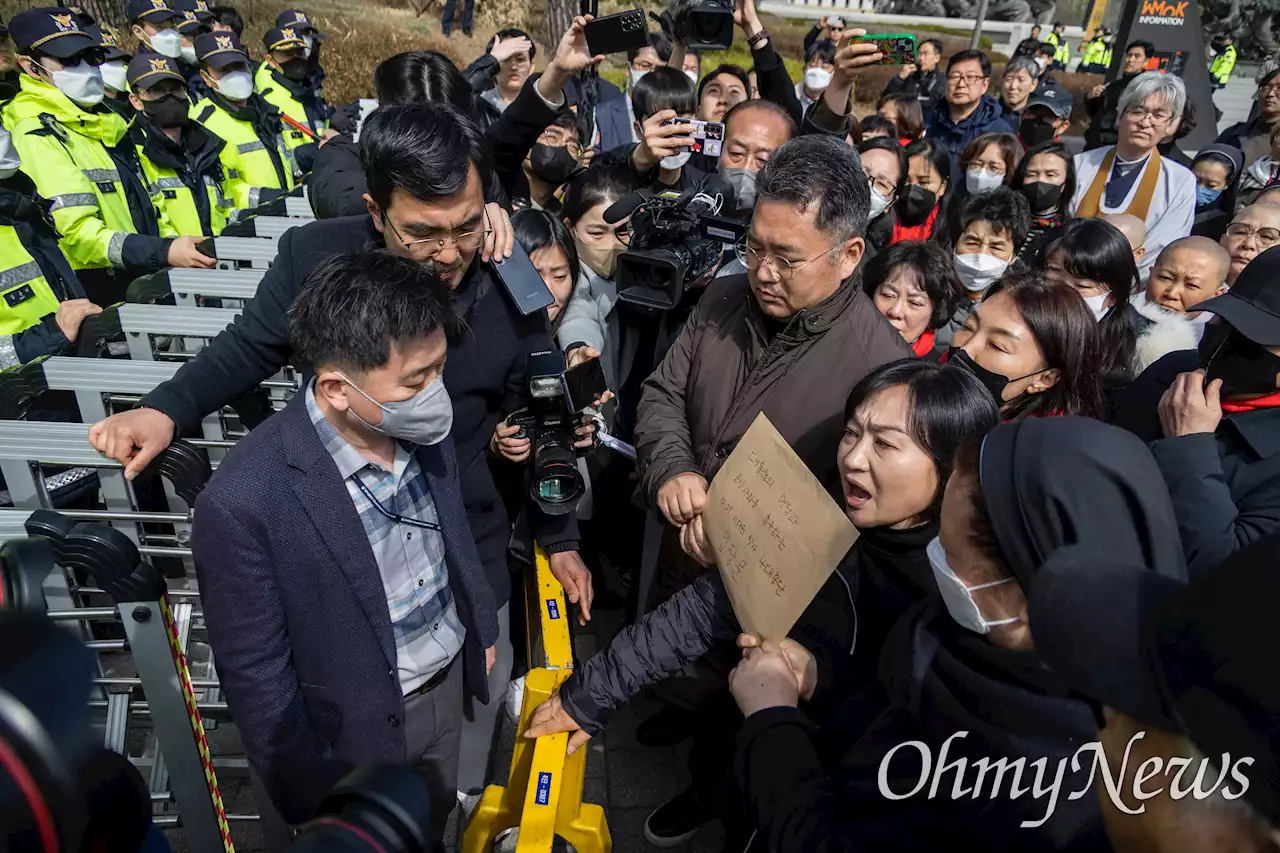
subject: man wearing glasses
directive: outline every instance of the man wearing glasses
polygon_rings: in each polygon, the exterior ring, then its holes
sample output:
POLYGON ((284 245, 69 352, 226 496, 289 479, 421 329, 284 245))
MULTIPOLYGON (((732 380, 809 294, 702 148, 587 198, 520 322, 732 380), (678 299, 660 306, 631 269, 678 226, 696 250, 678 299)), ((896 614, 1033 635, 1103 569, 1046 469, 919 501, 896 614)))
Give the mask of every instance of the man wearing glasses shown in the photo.
MULTIPOLYGON (((291 362, 307 376, 312 371, 290 344, 288 312, 309 272, 328 257, 374 245, 422 263, 453 291, 463 329, 450 340, 444 383, 452 402, 454 442, 469 527, 499 608, 497 659, 490 676, 490 694, 506 690, 512 664, 506 605, 512 588, 507 566, 508 520, 487 465, 488 440, 497 421, 526 404, 528 353, 552 349, 545 311, 522 316, 487 262, 510 256, 514 239, 507 214, 495 204, 485 204, 482 190, 489 168, 482 153, 482 137, 471 121, 452 107, 431 102, 381 106, 363 124, 360 145, 368 188, 366 215, 319 221, 288 231, 281 239, 276 260, 240 317, 173 377, 144 398, 137 408, 93 425, 89 438, 98 450, 126 465, 126 476, 132 478, 180 433, 197 429, 201 419, 247 392, 291 362)), ((573 514, 550 518, 529 507, 531 525, 536 541, 551 553, 551 569, 565 586, 582 590, 578 603, 587 618, 591 601, 590 575, 577 553, 578 529, 573 514)), ((461 750, 459 786, 466 793, 482 785, 499 704, 476 691, 469 698, 461 750)), ((581 17, 565 37, 579 70, 590 62, 581 17)))
MULTIPOLYGON (((706 553, 700 517, 706 503, 707 485, 759 412, 763 411, 818 478, 827 484, 836 474, 830 449, 840 438, 845 400, 855 384, 875 366, 910 355, 902 339, 850 280, 863 256, 870 197, 867 179, 856 154, 838 137, 813 134, 792 140, 774 151, 757 176, 750 232, 735 249, 747 273, 714 280, 656 371, 644 384, 635 433, 644 493, 681 533, 681 541, 691 553, 706 553)), ((691 578, 675 577, 682 569, 663 563, 657 587, 673 591, 691 578)))
POLYGON ((930 111, 926 111, 926 135, 939 141, 951 154, 954 160, 967 143, 985 133, 992 132, 1017 133, 1016 127, 1006 116, 998 101, 987 93, 990 87, 992 67, 986 54, 978 50, 964 50, 952 56, 947 66, 945 99, 930 111))
POLYGON ((1146 251, 1138 266, 1144 278, 1165 246, 1192 233, 1196 205, 1196 178, 1190 170, 1160 155, 1156 145, 1175 128, 1186 103, 1186 86, 1177 75, 1146 72, 1134 79, 1119 102, 1118 143, 1084 152, 1074 158, 1078 181, 1071 205, 1071 214, 1079 218, 1126 213, 1144 221, 1147 230, 1146 251))
POLYGON ((1230 255, 1230 264, 1226 278, 1227 286, 1232 285, 1250 262, 1260 253, 1280 243, 1280 204, 1278 199, 1268 202, 1259 201, 1240 211, 1228 226, 1220 242, 1230 255))

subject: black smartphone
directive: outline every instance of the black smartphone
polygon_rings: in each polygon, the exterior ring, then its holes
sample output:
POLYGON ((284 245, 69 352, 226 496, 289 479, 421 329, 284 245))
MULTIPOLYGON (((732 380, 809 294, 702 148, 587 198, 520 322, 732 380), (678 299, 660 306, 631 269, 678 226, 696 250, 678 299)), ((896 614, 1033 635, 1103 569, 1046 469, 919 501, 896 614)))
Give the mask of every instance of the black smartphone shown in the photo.
POLYGON ((592 405, 607 391, 607 382, 599 358, 592 358, 565 372, 565 378, 571 411, 579 412, 592 405))
POLYGON ((644 47, 649 44, 649 36, 644 12, 639 8, 597 18, 587 23, 585 27, 585 34, 589 51, 592 55, 611 54, 644 47))
POLYGON ((199 252, 207 257, 216 258, 214 246, 215 246, 213 238, 208 238, 196 244, 196 247, 199 252))
POLYGON ((522 314, 528 316, 554 303, 554 297, 521 245, 516 240, 513 244, 512 256, 503 260, 493 259, 491 263, 498 277, 522 314))

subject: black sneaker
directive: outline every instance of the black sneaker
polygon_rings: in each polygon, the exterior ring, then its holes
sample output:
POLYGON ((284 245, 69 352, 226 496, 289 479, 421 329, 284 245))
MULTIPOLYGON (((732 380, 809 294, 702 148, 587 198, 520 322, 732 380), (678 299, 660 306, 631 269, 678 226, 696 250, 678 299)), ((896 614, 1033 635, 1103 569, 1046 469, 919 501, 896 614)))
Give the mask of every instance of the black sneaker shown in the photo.
POLYGON ((699 829, 712 819, 707 808, 699 802, 694 791, 691 787, 652 812, 646 820, 644 828, 645 837, 651 845, 661 848, 670 848, 682 845, 695 835, 699 829))
POLYGON ((635 738, 639 744, 649 747, 669 747, 680 743, 690 736, 697 718, 691 711, 671 705, 666 705, 639 724, 636 729, 635 738))

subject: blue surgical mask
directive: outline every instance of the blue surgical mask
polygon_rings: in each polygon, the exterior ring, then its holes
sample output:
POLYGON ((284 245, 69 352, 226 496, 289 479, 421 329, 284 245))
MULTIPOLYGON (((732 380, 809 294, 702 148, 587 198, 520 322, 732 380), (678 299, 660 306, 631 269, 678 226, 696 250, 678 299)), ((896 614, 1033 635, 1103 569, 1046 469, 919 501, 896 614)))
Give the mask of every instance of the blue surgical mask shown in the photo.
POLYGON ((408 400, 382 403, 367 394, 348 378, 339 374, 345 382, 382 411, 382 420, 376 424, 368 423, 352 409, 347 409, 355 419, 370 429, 393 438, 400 439, 419 445, 435 445, 448 436, 453 425, 453 411, 451 401, 442 378, 438 377, 408 400))
POLYGON ((1223 189, 1212 189, 1201 185, 1197 185, 1197 205, 1202 206, 1215 203, 1223 193, 1223 189))

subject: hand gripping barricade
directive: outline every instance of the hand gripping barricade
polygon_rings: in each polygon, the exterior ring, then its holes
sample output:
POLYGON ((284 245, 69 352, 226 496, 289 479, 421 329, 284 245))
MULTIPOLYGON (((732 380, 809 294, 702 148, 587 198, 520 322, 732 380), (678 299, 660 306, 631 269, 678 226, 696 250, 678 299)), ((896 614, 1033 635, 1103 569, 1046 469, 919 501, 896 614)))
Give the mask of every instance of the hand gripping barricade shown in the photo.
POLYGON ((572 671, 572 647, 568 623, 569 611, 562 587, 552 574, 546 553, 536 548, 534 575, 526 574, 526 605, 530 662, 511 766, 506 786, 488 785, 463 835, 461 853, 490 853, 496 843, 517 832, 516 853, 549 853, 556 836, 568 841, 578 853, 609 853, 613 848, 602 806, 582 802, 583 785, 587 748, 566 756, 569 734, 561 733, 530 740, 523 737, 536 706, 547 700, 572 671))
MULTIPOLYGON (((73 575, 91 578, 115 604, 115 608, 100 608, 112 614, 118 609, 138 676, 136 682, 143 687, 155 732, 163 748, 163 761, 179 810, 189 849, 198 853, 235 853, 230 831, 195 694, 193 684, 184 652, 183 636, 190 622, 190 604, 185 604, 185 613, 176 616, 161 572, 142 560, 135 543, 116 529, 97 521, 76 521, 56 512, 40 509, 26 522, 29 534, 47 539, 52 544, 58 564, 73 575)), ((108 701, 107 740, 121 742, 128 713, 128 693, 124 701, 108 701)), ((55 621, 76 621, 101 616, 95 609, 50 610, 55 621)), ((135 680, 100 678, 94 681, 104 686, 135 680)))

